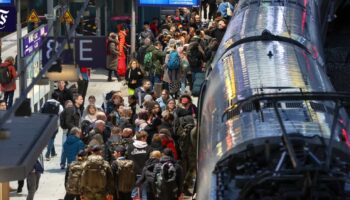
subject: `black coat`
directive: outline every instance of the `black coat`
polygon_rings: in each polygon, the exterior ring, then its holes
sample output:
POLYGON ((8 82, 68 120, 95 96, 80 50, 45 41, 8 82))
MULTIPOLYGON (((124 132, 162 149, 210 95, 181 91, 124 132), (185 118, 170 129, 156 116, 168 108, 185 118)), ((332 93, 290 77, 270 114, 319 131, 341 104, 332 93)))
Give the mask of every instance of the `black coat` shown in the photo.
POLYGON ((126 76, 125 78, 128 84, 129 89, 130 88, 135 89, 140 86, 141 86, 142 78, 143 80, 143 75, 141 69, 139 68, 134 69, 128 68, 126 72, 126 76))
POLYGON ((74 106, 75 107, 70 107, 66 108, 64 112, 65 116, 64 118, 65 122, 66 125, 69 131, 74 127, 80 127, 80 120, 81 116, 79 108, 77 108, 74 106))
POLYGON ((72 92, 68 89, 66 88, 62 91, 58 89, 55 89, 54 92, 58 94, 58 100, 63 107, 64 107, 65 103, 67 100, 71 100, 74 104, 73 99, 73 97, 72 92))

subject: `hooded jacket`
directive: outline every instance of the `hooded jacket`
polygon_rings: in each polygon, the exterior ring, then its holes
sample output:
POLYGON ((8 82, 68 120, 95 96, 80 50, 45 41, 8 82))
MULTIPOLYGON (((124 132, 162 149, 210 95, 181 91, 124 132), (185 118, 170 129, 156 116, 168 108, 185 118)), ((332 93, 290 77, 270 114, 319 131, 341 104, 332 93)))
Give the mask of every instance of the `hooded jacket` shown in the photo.
POLYGON ((135 173, 141 175, 142 171, 143 166, 144 168, 145 163, 149 157, 150 151, 151 153, 151 149, 148 145, 147 142, 144 142, 139 140, 135 140, 127 149, 128 160, 129 159, 134 161, 134 169, 135 173))
POLYGON ((65 161, 67 158, 67 163, 69 164, 77 159, 76 158, 76 157, 80 150, 84 150, 84 144, 77 136, 69 134, 67 138, 67 139, 63 145, 62 161, 65 161))
POLYGON ((163 52, 155 47, 156 46, 150 45, 146 50, 146 54, 150 52, 152 52, 152 58, 153 68, 151 69, 146 69, 150 74, 161 75, 163 71, 162 68, 162 64, 163 64, 165 59, 166 53, 163 52))

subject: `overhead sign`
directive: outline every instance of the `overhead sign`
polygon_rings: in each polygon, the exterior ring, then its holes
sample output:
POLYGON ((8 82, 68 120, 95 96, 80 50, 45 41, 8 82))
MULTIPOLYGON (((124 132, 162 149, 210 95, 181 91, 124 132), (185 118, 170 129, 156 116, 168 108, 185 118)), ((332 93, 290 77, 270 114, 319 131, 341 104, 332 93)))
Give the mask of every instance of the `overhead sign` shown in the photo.
POLYGON ((48 32, 48 25, 46 24, 44 25, 42 25, 36 29, 32 31, 23 37, 21 42, 22 46, 21 50, 21 56, 24 57, 28 56, 33 52, 40 48, 45 37, 47 36, 48 32))
POLYGON ((138 2, 140 6, 191 6, 189 7, 195 6, 199 6, 199 0, 139 0, 139 2, 138 2))
MULTIPOLYGON (((48 61, 59 49, 62 43, 66 37, 58 37, 56 38, 52 37, 48 37, 48 38, 43 45, 42 52, 42 65, 44 66, 48 61)), ((74 63, 73 54, 74 50, 73 52, 74 45, 73 41, 70 41, 70 45, 66 45, 60 57, 61 61, 61 63, 66 64, 72 64, 74 63), (71 48, 68 47, 70 46, 71 48)))
MULTIPOLYGON (((62 64, 74 64, 73 53, 73 48, 75 53, 75 63, 81 66, 89 67, 94 68, 104 68, 106 65, 106 56, 105 37, 97 37, 92 36, 88 37, 75 37, 74 42, 70 41, 71 50, 66 44, 60 58, 62 64)), ((61 45, 65 37, 61 37, 57 38, 49 37, 43 46, 42 55, 42 60, 44 66, 50 58, 57 52, 61 45)))
POLYGON ((16 11, 15 7, 11 6, 1 6, 0 9, 0 32, 12 32, 16 31, 16 11))
POLYGON ((27 21, 29 23, 39 23, 40 21, 40 19, 38 15, 34 9, 30 12, 32 13, 28 16, 27 21))
POLYGON ((76 37, 75 40, 75 50, 76 48, 75 54, 76 62, 81 66, 96 68, 102 68, 106 67, 106 56, 107 58, 106 52, 105 37, 97 37, 92 36, 88 37, 76 37))
POLYGON ((14 3, 14 1, 12 0, 0 0, 0 5, 13 5, 14 3))
POLYGON ((71 14, 70 11, 66 10, 68 11, 65 11, 62 17, 62 21, 64 21, 69 24, 73 24, 74 23, 74 19, 71 14))

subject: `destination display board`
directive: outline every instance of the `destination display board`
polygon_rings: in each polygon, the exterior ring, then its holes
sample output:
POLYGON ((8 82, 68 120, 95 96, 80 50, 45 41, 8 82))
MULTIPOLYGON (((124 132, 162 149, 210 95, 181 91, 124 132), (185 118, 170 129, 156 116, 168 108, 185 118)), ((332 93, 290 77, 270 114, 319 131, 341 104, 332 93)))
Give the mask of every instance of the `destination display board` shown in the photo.
POLYGON ((198 6, 199 4, 199 0, 140 0, 138 2, 140 7, 141 6, 187 6, 191 7, 194 6, 198 6))
POLYGON ((0 4, 7 5, 13 5, 14 4, 14 0, 0 0, 0 4))

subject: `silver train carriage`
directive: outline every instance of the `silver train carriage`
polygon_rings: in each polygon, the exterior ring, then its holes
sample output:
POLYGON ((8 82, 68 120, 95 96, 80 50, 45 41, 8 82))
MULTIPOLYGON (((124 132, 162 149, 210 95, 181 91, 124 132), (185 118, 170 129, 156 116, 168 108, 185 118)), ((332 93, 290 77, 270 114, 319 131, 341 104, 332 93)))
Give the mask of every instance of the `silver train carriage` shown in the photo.
POLYGON ((325 72, 320 22, 324 14, 322 9, 327 1, 307 0, 239 0, 232 18, 212 64, 212 68, 207 73, 207 78, 202 88, 199 100, 200 109, 198 145, 198 172, 196 184, 197 199, 344 199, 349 198, 348 176, 350 156, 348 135, 349 127, 349 120, 344 108, 349 98, 348 94, 335 92, 325 72))

